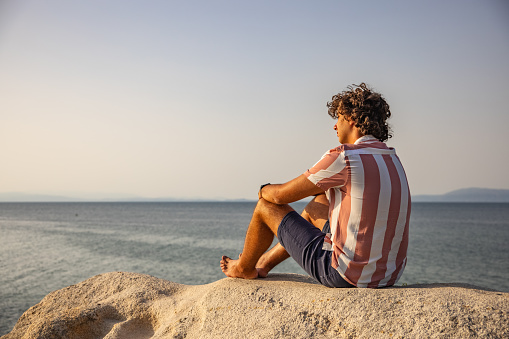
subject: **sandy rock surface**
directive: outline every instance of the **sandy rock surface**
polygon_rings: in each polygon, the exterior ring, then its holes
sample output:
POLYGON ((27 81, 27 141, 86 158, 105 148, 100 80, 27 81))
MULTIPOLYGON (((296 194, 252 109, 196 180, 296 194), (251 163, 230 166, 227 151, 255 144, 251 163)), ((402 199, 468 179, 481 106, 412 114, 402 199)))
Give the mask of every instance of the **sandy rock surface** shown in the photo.
POLYGON ((11 333, 0 339, 27 338, 237 338, 403 338, 509 338, 509 293, 484 290, 469 285, 453 284, 414 285, 382 289, 330 289, 316 284, 308 277, 292 274, 274 274, 265 279, 243 280, 226 278, 207 285, 191 286, 178 284, 142 274, 116 272, 98 275, 80 283, 51 293, 21 316, 11 333))

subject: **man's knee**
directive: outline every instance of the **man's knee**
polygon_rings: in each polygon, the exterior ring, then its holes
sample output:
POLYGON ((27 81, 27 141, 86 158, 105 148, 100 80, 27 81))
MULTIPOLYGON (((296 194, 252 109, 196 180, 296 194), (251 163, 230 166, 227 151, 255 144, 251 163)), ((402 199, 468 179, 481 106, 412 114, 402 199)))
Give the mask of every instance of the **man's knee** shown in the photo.
POLYGON ((261 214, 264 215, 268 215, 273 214, 279 211, 288 212, 292 210, 292 208, 288 205, 278 205, 270 202, 262 198, 263 199, 259 199, 257 204, 255 208, 255 213, 261 214))
POLYGON ((322 229, 324 225, 328 218, 329 208, 329 203, 324 193, 313 198, 308 204, 305 208, 301 215, 305 219, 320 229, 322 229))
POLYGON ((327 198, 325 193, 315 196, 312 200, 314 201, 314 202, 325 205, 329 206, 329 202, 327 198))
POLYGON ((262 198, 258 202, 255 208, 254 215, 259 218, 268 226, 274 231, 277 231, 277 228, 282 220, 289 212, 294 211, 289 205, 279 205, 269 202, 262 198))

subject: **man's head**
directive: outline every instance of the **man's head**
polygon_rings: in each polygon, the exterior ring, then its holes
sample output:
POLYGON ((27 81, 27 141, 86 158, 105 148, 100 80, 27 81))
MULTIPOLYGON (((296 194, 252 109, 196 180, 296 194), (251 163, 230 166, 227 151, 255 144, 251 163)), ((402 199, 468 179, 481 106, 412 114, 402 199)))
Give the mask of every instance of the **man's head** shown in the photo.
POLYGON ((355 125, 363 135, 372 135, 381 141, 385 141, 392 136, 387 120, 391 115, 389 106, 382 95, 371 90, 364 82, 359 85, 348 86, 348 90, 342 92, 333 96, 331 101, 327 103, 328 113, 333 119, 343 118, 354 123, 355 125))

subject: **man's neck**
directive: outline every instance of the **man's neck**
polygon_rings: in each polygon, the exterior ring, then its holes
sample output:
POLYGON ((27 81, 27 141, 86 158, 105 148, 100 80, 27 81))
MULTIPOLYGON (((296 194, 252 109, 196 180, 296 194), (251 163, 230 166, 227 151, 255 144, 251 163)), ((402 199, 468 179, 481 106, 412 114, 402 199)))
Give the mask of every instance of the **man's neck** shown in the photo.
POLYGON ((364 135, 357 130, 354 130, 348 137, 347 141, 346 143, 350 144, 354 144, 358 139, 364 136, 364 135))

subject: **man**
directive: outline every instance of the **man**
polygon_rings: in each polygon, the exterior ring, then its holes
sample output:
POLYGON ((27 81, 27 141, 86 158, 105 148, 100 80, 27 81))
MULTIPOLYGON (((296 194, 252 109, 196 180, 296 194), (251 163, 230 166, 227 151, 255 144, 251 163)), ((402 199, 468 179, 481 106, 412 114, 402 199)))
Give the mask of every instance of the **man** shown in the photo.
POLYGON ((327 103, 329 115, 337 121, 334 127, 341 145, 330 150, 310 169, 300 176, 284 184, 263 184, 258 192, 259 199, 247 231, 243 252, 236 261, 223 255, 220 265, 226 276, 250 279, 267 276, 268 272, 278 264, 289 257, 294 258, 305 271, 322 284, 329 287, 367 287, 374 288, 394 285, 404 271, 408 241, 408 227, 410 215, 410 196, 406 175, 395 150, 384 143, 391 136, 387 120, 392 115, 384 98, 362 83, 336 95, 327 103), (288 204, 309 196, 315 196, 300 216, 288 204), (267 252, 275 234, 280 242, 267 252))

